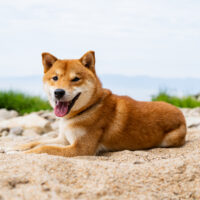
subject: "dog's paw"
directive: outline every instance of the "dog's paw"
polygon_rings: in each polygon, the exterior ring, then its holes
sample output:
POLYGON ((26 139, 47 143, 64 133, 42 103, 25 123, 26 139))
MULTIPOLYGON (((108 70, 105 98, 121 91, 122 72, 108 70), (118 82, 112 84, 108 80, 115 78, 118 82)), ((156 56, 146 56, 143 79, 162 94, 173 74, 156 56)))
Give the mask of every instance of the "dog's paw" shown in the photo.
POLYGON ((28 149, 26 148, 22 145, 14 145, 16 146, 7 147, 3 149, 5 152, 5 153, 12 152, 24 151, 28 149))
POLYGON ((38 145, 38 142, 29 142, 31 143, 27 143, 14 146, 9 149, 12 151, 25 151, 33 148, 38 145))

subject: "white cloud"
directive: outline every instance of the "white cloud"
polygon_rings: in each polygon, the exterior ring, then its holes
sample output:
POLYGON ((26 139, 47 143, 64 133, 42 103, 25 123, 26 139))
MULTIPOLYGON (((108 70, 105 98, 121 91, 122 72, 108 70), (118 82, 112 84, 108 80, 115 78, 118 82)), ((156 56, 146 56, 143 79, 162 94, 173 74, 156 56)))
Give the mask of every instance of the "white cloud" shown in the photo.
POLYGON ((49 51, 61 58, 79 57, 87 50, 92 49, 96 51, 97 61, 97 68, 99 73, 114 73, 130 75, 143 75, 173 77, 196 76, 200 77, 200 62, 198 53, 200 50, 200 41, 199 37, 200 33, 200 15, 199 10, 200 2, 193 0, 179 0, 175 1, 171 0, 166 1, 154 0, 150 1, 146 0, 127 0, 123 1, 115 0, 104 1, 92 0, 56 0, 20 0, 10 1, 2 0, 0 3, 0 57, 1 61, 0 68, 0 76, 11 75, 15 75, 38 74, 42 72, 40 53, 43 51, 49 51))

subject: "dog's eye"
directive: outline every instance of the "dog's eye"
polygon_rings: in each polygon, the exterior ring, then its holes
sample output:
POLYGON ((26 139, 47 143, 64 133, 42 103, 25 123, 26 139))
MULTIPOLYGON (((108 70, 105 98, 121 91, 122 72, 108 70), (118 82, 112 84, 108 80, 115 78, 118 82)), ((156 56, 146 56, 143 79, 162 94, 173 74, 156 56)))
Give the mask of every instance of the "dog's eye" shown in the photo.
POLYGON ((55 81, 59 80, 58 79, 57 75, 56 77, 55 75, 52 79, 55 81))
POLYGON ((75 82, 76 82, 80 80, 80 78, 76 77, 70 81, 75 82))

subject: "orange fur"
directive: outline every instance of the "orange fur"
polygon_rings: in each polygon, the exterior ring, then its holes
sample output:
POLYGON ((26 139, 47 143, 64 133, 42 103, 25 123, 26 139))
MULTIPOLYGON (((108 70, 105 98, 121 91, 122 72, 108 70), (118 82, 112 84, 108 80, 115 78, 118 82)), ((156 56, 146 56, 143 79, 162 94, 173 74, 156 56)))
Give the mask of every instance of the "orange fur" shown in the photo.
POLYGON ((69 157, 83 155, 94 155, 102 150, 112 151, 125 150, 133 150, 146 149, 154 147, 177 147, 183 145, 185 141, 186 129, 186 125, 184 117, 180 110, 174 106, 163 102, 143 102, 137 101, 126 96, 119 96, 112 94, 108 89, 103 89, 95 71, 95 57, 93 51, 88 51, 81 59, 67 60, 60 60, 48 53, 42 53, 45 76, 43 80, 45 86, 51 103, 53 107, 55 106, 51 95, 50 89, 63 88, 72 96, 76 90, 83 91, 80 97, 67 115, 62 118, 59 137, 61 141, 68 140, 69 145, 64 147, 48 146, 37 146, 37 143, 24 146, 29 149, 26 153, 46 153, 54 155, 65 156, 69 157), (70 80, 77 75, 81 80, 75 83, 70 80), (60 78, 55 83, 51 78, 56 75, 60 78), (87 95, 83 96, 86 91, 87 95))

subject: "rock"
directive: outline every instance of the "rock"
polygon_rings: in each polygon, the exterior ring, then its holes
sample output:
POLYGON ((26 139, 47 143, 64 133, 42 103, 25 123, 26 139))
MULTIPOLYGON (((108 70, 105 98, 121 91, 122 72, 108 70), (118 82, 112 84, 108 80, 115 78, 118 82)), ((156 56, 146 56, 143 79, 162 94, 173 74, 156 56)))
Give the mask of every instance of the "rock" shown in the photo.
POLYGON ((183 112, 183 113, 186 119, 187 127, 189 128, 193 128, 197 129, 200 128, 200 109, 199 107, 197 108, 191 109, 185 108, 180 110, 183 112))
POLYGON ((31 129, 40 134, 51 131, 52 129, 49 121, 41 117, 34 113, 28 115, 17 117, 7 120, 0 121, 0 130, 4 128, 9 128, 9 129, 13 128, 20 127, 23 129, 31 129))
POLYGON ((9 132, 9 134, 20 136, 22 135, 23 131, 24 130, 20 127, 14 127, 16 128, 11 128, 9 132))
POLYGON ((8 136, 9 132, 7 131, 3 131, 2 134, 3 137, 8 136))
POLYGON ((8 131, 8 133, 10 129, 6 127, 0 127, 0 133, 4 131, 8 131))
POLYGON ((22 134, 23 136, 34 137, 38 136, 38 133, 35 131, 31 129, 25 129, 22 134))
POLYGON ((4 149, 0 147, 0 153, 5 153, 5 150, 4 149))
POLYGON ((51 122, 54 122, 56 119, 56 117, 54 113, 49 111, 40 111, 38 112, 37 113, 37 114, 45 119, 46 119, 51 122))
POLYGON ((59 120, 56 121, 51 123, 50 125, 53 130, 58 131, 59 127, 59 120))
POLYGON ((35 113, 40 116, 41 117, 42 117, 50 122, 51 129, 57 131, 59 126, 59 120, 52 111, 39 111, 35 113))
POLYGON ((191 116, 186 118, 187 126, 189 128, 196 127, 200 126, 200 116, 198 117, 191 116))
POLYGON ((199 117, 200 117, 200 107, 198 107, 196 108, 191 109, 187 108, 182 108, 181 110, 186 118, 189 117, 193 116, 194 118, 194 116, 199 117))
POLYGON ((3 129, 1 130, 0 131, 0 137, 3 137, 8 136, 9 132, 9 129, 3 129))
POLYGON ((193 98, 198 101, 200 101, 200 93, 197 93, 197 94, 190 96, 193 98))
POLYGON ((0 121, 13 118, 13 117, 17 117, 18 115, 18 113, 16 111, 12 110, 8 111, 7 109, 0 109, 0 121))

